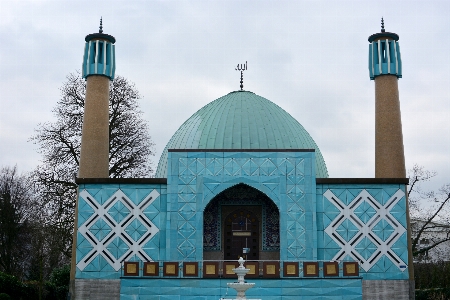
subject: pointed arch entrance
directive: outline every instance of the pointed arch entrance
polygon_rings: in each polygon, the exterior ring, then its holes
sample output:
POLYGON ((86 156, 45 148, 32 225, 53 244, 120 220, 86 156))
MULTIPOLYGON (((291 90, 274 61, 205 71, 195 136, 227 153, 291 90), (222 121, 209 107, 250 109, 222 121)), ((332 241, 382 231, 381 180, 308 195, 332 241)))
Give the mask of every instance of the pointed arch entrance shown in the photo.
POLYGON ((243 252, 243 248, 250 248, 252 258, 248 254, 248 259, 273 260, 280 259, 280 238, 279 225, 280 221, 278 208, 272 200, 266 195, 260 191, 245 184, 241 183, 227 189, 220 193, 209 202, 205 208, 203 219, 203 259, 210 260, 236 259, 235 255, 237 251, 243 252), (249 230, 239 229, 243 221, 249 230), (245 239, 247 234, 247 247, 244 247, 245 239), (233 222, 235 223, 233 231, 233 222))

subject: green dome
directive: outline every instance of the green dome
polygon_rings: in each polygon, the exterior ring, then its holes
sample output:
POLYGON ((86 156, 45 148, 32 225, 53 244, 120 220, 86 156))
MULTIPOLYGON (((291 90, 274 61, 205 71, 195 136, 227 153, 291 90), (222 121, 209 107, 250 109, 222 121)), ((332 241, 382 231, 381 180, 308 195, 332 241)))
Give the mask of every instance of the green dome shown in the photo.
POLYGON ((167 178, 168 149, 292 149, 315 149, 316 159, 316 178, 327 178, 328 174, 324 159, 318 147, 312 138, 299 122, 288 113, 272 102, 251 92, 245 91, 236 91, 228 94, 208 104, 199 110, 180 126, 166 146, 161 156, 155 176, 159 178, 167 178))

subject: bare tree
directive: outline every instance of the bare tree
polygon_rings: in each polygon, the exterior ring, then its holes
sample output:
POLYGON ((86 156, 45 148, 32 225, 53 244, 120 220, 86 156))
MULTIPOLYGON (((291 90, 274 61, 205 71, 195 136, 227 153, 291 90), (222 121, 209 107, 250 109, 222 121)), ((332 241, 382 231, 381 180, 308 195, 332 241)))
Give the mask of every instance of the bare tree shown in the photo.
POLYGON ((445 253, 437 253, 438 259, 440 254, 448 255, 450 247, 442 247, 450 241, 450 184, 443 185, 438 191, 427 191, 422 189, 422 183, 428 181, 437 176, 437 172, 425 170, 422 166, 414 165, 413 169, 409 171, 409 185, 408 194, 411 210, 412 240, 413 256, 419 259, 427 256, 428 251, 442 249, 445 253))
POLYGON ((27 240, 29 240, 31 224, 34 217, 34 211, 33 196, 31 186, 26 175, 18 175, 16 167, 2 167, 0 170, 0 271, 23 278, 25 268, 24 263, 28 254, 27 240))
MULTIPOLYGON (((31 137, 31 141, 38 145, 38 150, 42 155, 42 164, 34 171, 34 179, 37 184, 39 193, 45 204, 49 213, 48 220, 54 228, 59 228, 63 247, 62 251, 69 257, 71 255, 70 246, 73 228, 76 191, 77 186, 74 180, 78 171, 82 126, 86 88, 86 82, 78 72, 69 74, 61 89, 61 98, 57 103, 53 111, 56 118, 56 122, 39 124, 35 135, 31 137)), ((110 84, 109 118, 110 156, 109 173, 111 178, 136 177, 149 177, 152 172, 150 157, 153 153, 153 143, 148 133, 148 123, 142 119, 142 113, 139 109, 138 101, 140 97, 139 93, 133 84, 123 77, 117 76, 110 84)))

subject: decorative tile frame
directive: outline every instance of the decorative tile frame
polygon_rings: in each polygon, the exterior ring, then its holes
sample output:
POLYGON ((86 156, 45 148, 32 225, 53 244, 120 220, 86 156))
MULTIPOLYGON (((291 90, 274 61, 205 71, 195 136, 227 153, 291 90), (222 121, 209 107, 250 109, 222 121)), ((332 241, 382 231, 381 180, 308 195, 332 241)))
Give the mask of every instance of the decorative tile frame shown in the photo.
POLYGON ((144 262, 143 272, 143 276, 159 276, 159 262, 144 262))
POLYGON ((319 275, 319 263, 317 262, 303 262, 303 276, 306 277, 318 277, 319 275))
POLYGON ((299 263, 297 262, 284 262, 283 265, 283 276, 286 277, 299 277, 299 263))
POLYGON ((246 268, 251 270, 245 275, 245 278, 258 278, 259 276, 259 264, 258 262, 254 262, 246 261, 244 265, 245 267, 246 268))
POLYGON ((203 270, 202 268, 203 274, 203 278, 218 278, 219 276, 219 263, 217 262, 213 262, 207 261, 209 262, 204 261, 206 262, 203 262, 203 270))
POLYGON ((124 262, 124 276, 139 276, 139 262, 124 262))
POLYGON ((223 263, 223 272, 222 277, 225 278, 237 278, 237 275, 231 270, 238 267, 239 266, 237 262, 234 262, 226 261, 224 262, 223 263))
POLYGON ((198 262, 184 262, 183 265, 183 277, 198 277, 199 270, 198 266, 198 262))
POLYGON ((163 276, 168 277, 173 277, 171 276, 178 277, 179 275, 179 263, 177 262, 164 262, 163 265, 163 276))
POLYGON ((277 261, 273 261, 275 262, 264 262, 263 265, 263 278, 279 278, 280 276, 280 263, 277 261))
POLYGON ((359 264, 356 262, 344 262, 343 265, 343 272, 344 276, 359 276, 359 264))
POLYGON ((330 276, 339 276, 339 266, 338 262, 324 262, 323 265, 323 273, 325 277, 330 276))

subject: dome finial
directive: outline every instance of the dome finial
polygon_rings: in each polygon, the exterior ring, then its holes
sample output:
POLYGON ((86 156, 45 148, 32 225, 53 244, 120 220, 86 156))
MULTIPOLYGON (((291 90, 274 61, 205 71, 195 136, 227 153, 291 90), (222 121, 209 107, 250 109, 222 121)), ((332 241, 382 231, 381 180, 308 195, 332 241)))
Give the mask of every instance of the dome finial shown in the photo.
POLYGON ((384 20, 382 16, 381 23, 381 32, 385 32, 384 24, 384 20))
POLYGON ((99 33, 103 33, 102 20, 102 16, 100 20, 99 33))
POLYGON ((243 71, 247 70, 247 60, 245 64, 238 64, 236 68, 234 69, 240 71, 241 73, 240 84, 240 88, 242 92, 243 90, 243 71))

